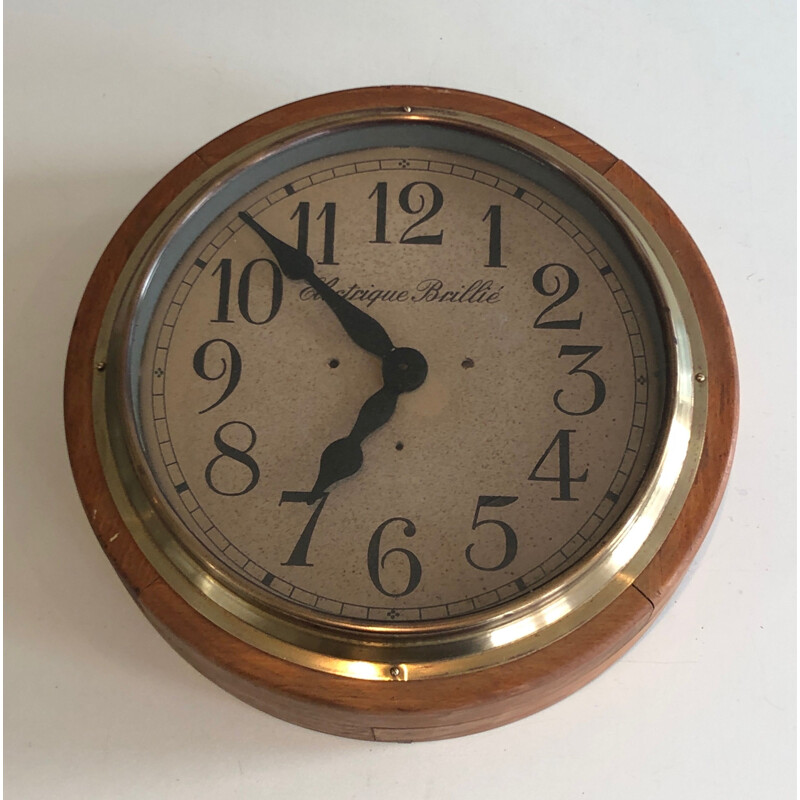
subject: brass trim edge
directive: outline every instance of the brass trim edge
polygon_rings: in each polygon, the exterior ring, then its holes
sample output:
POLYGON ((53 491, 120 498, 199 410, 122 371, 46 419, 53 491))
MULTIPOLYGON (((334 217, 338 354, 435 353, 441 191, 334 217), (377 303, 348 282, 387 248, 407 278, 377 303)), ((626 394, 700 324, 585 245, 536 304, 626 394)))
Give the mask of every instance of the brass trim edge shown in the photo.
POLYGON ((94 361, 107 367, 94 375, 93 414, 99 454, 114 502, 139 548, 171 588, 207 619, 233 636, 269 654, 322 672, 370 680, 410 680, 455 675, 500 664, 533 652, 572 632, 618 597, 635 580, 663 544, 690 491, 703 448, 707 410, 707 384, 695 381, 695 373, 708 374, 700 327, 686 285, 669 251, 635 206, 605 178, 580 160, 545 139, 497 120, 452 110, 415 109, 413 114, 390 110, 349 112, 302 123, 254 141, 226 157, 194 181, 161 213, 131 254, 112 293, 99 334, 94 361), (401 627, 332 620, 278 600, 268 608, 240 596, 188 554, 170 535, 158 496, 149 491, 125 432, 124 415, 132 412, 123 388, 126 365, 127 327, 133 308, 147 285, 150 267, 172 233, 217 185, 290 144, 346 126, 411 120, 450 126, 487 136, 525 151, 559 169, 598 201, 622 230, 647 272, 662 309, 663 336, 671 371, 663 438, 637 495, 604 543, 572 568, 532 594, 503 606, 456 620, 401 627))

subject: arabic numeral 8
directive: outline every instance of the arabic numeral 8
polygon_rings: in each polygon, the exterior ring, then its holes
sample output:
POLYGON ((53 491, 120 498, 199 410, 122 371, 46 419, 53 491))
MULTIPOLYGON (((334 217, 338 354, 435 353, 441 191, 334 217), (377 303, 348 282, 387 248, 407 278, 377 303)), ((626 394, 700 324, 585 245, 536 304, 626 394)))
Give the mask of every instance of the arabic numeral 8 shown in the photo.
POLYGON ((214 434, 214 443, 219 453, 208 464, 205 471, 205 480, 210 489, 216 493, 225 496, 241 496, 252 490, 258 483, 260 476, 260 471, 258 465, 253 457, 249 455, 256 442, 256 432, 249 424, 239 421, 231 421, 220 426, 214 434), (239 438, 239 431, 231 431, 232 426, 241 426, 246 430, 249 440, 245 447, 241 448, 223 438, 223 432, 229 431, 232 437, 239 438), (221 487, 215 480, 215 475, 219 472, 215 469, 223 459, 235 462, 240 468, 224 470, 229 474, 225 475, 221 487), (236 490, 233 486, 242 484, 242 469, 249 474, 249 479, 244 488, 236 490))

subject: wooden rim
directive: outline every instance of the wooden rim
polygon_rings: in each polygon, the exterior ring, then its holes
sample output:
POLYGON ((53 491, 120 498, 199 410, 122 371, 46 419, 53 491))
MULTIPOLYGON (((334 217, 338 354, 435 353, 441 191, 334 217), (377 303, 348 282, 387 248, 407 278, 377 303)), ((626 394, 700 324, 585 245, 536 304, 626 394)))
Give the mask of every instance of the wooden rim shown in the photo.
POLYGON ((724 306, 703 257, 676 216, 650 186, 629 167, 583 135, 537 112, 495 98, 448 89, 394 86, 350 90, 307 99, 255 117, 206 144, 165 176, 132 211, 109 243, 90 280, 78 311, 68 351, 65 381, 65 421, 68 450, 79 494, 99 541, 129 591, 156 628, 196 668, 234 695, 273 715, 310 728, 357 738, 405 741, 444 738, 480 731, 524 717, 570 694, 596 676, 638 638, 670 597, 700 546, 718 508, 730 468, 738 418, 738 388, 735 352, 724 306), (507 664, 456 677, 410 682, 377 683, 318 673, 263 653, 219 629, 185 602, 160 577, 127 532, 106 484, 94 435, 92 393, 97 337, 114 285, 134 247, 158 215, 190 183, 210 167, 247 143, 290 125, 341 111, 427 106, 479 114, 515 126, 554 143, 605 176, 647 219, 677 262, 698 314, 706 349, 708 410, 705 444, 695 480, 684 507, 663 546, 636 581, 609 606, 571 634, 541 650, 507 664))

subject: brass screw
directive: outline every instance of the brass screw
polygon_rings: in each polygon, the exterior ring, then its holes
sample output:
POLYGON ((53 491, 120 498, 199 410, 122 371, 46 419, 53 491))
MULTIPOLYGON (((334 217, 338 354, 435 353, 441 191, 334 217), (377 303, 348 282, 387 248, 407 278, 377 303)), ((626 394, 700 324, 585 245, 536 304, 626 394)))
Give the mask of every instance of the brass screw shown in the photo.
POLYGON ((100 361, 95 364, 95 367, 98 372, 101 372, 105 370, 106 366, 106 362, 100 361))
POLYGON ((404 112, 408 114, 409 113, 411 113, 412 109, 410 106, 404 106, 403 109, 404 112))
POLYGON ((706 375, 701 372, 697 372, 695 376, 695 380, 699 383, 704 383, 706 380, 706 375))
POLYGON ((391 677, 396 679, 396 678, 400 677, 401 673, 401 669, 397 666, 392 666, 389 671, 391 677))

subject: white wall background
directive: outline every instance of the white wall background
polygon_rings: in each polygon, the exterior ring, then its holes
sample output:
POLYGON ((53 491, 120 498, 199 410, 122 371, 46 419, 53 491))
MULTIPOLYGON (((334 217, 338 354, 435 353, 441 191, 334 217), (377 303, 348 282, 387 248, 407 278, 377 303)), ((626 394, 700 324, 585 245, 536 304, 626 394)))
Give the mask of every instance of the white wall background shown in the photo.
POLYGON ((368 1, 252 0, 153 2, 7 0, 5 13, 5 780, 8 798, 413 798, 777 798, 795 797, 795 221, 795 8, 791 0, 698 0, 368 1), (362 743, 306 731, 267 717, 227 695, 191 669, 163 642, 132 603, 95 541, 72 484, 64 442, 61 405, 63 367, 70 329, 83 288, 106 242, 139 198, 183 156, 240 121, 286 102, 331 90, 384 83, 432 84, 488 93, 538 109, 582 131, 628 162, 659 191, 691 231, 713 270, 729 310, 739 351, 742 385, 740 442, 731 481, 716 524, 668 611, 626 657, 579 693, 536 716, 499 730, 458 740, 410 746, 362 743))

